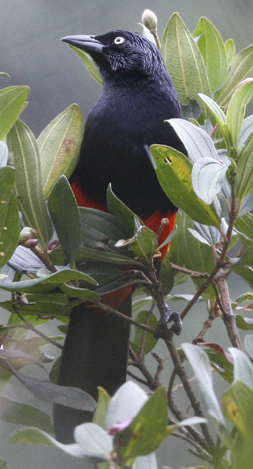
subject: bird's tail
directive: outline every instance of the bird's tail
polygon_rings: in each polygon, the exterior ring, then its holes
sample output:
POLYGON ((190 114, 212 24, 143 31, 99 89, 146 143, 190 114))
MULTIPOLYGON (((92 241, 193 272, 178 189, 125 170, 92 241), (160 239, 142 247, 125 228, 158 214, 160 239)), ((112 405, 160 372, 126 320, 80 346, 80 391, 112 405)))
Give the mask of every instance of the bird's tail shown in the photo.
MULTIPOLYGON (((68 331, 65 342, 63 351, 58 384, 77 387, 87 392, 96 399, 98 386, 102 386, 111 396, 125 382, 126 378, 129 334, 129 323, 110 314, 106 314, 100 310, 92 308, 87 305, 80 305, 72 310, 68 331)), ((77 425, 92 420, 92 412, 79 410, 66 407, 56 404, 54 408, 54 422, 56 439, 64 443, 73 443, 73 430, 77 425)), ((130 290, 123 289, 116 292, 116 296, 124 302, 118 309, 127 316, 131 316, 131 297, 130 290)), ((109 294, 106 299, 108 304, 110 299, 109 294)), ((110 306, 118 307, 115 303, 110 306)))

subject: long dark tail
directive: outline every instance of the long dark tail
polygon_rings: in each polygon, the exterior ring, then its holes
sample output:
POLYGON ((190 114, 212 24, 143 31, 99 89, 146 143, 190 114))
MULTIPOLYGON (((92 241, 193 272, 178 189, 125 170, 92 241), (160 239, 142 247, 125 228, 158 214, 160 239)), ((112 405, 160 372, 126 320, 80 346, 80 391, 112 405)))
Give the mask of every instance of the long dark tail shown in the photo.
MULTIPOLYGON (((84 304, 72 309, 68 332, 66 338, 62 355, 58 384, 66 386, 72 386, 77 387, 87 392, 97 400, 97 387, 102 386, 111 396, 124 383, 126 379, 129 333, 129 323, 117 317, 89 308, 84 304)), ((58 441, 65 443, 73 443, 73 431, 76 426, 84 422, 91 421, 92 417, 92 413, 88 411, 83 411, 62 406, 63 405, 54 405, 54 419, 55 435, 58 441)), ((119 310, 129 317, 131 314, 131 294, 119 310)))

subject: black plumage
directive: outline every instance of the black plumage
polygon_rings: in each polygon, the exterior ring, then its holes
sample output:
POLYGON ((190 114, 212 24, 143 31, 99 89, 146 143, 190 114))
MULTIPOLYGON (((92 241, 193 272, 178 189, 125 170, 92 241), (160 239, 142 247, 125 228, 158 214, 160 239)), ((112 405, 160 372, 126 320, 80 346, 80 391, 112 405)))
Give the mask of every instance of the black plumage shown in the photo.
MULTIPOLYGON (((162 190, 156 176, 149 154, 149 146, 155 143, 169 145, 184 152, 184 147, 172 128, 165 120, 174 117, 180 117, 180 105, 178 97, 160 53, 155 45, 139 34, 121 30, 117 30, 100 36, 69 36, 62 40, 88 52, 99 68, 103 81, 102 94, 87 119, 78 165, 72 176, 71 181, 82 195, 89 206, 106 208, 106 192, 109 182, 118 197, 145 221, 157 212, 161 218, 175 212, 176 208, 162 190)), ((98 385, 103 386, 111 395, 125 381, 129 331, 129 326, 118 318, 105 316, 82 305, 72 311, 69 329, 64 347, 59 379, 59 384, 79 387, 96 397, 98 385)), ((54 419, 57 439, 66 443, 73 441, 73 428, 82 421, 91 419, 91 414, 56 406, 54 419)), ((124 299, 119 309, 126 314, 131 315, 131 298, 124 299)))

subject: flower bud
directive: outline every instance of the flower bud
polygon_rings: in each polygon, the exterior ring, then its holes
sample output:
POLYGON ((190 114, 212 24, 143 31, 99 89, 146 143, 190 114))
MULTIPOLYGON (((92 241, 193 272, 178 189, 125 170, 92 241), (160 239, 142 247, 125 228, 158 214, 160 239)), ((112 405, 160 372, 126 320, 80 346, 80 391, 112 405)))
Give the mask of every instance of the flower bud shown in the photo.
POLYGON ((31 239, 33 239, 37 238, 37 231, 30 227, 25 227, 21 230, 19 240, 19 244, 25 245, 24 244, 24 243, 31 239))
POLYGON ((145 26, 151 31, 157 28, 157 17, 155 14, 155 13, 148 9, 145 9, 142 15, 142 24, 145 26))

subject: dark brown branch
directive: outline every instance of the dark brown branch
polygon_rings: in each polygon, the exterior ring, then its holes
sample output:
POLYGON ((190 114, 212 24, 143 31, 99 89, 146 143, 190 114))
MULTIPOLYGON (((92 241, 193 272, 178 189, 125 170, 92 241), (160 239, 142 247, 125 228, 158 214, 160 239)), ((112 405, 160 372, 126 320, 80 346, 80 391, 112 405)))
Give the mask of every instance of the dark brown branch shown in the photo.
POLYGON ((129 350, 130 356, 131 357, 133 361, 131 364, 140 370, 144 377, 146 378, 149 389, 154 390, 158 388, 160 384, 150 373, 147 369, 143 361, 143 359, 136 354, 131 346, 129 346, 129 350))

